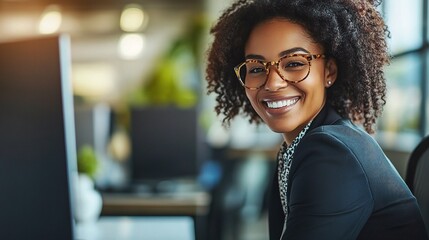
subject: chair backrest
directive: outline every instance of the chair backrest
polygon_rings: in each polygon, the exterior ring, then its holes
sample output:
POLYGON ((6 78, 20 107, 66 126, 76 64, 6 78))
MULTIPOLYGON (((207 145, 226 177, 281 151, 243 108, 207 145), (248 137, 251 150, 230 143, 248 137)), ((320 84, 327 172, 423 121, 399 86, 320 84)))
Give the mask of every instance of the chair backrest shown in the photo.
POLYGON ((428 233, 429 235, 429 136, 425 136, 413 151, 410 156, 407 169, 406 176, 405 180, 408 186, 415 196, 418 202, 428 233))

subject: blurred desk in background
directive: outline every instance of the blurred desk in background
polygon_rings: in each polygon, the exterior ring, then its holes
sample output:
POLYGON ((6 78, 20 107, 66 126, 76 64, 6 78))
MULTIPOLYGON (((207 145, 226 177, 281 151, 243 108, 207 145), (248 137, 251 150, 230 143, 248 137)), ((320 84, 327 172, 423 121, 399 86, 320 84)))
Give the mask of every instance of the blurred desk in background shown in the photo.
POLYGON ((208 213, 210 202, 210 195, 205 192, 179 192, 175 193, 161 193, 151 194, 129 193, 103 193, 102 196, 103 202, 102 215, 118 216, 122 215, 131 216, 145 216, 149 215, 158 216, 162 216, 166 215, 171 216, 193 216, 191 217, 203 216, 208 213))
POLYGON ((194 231, 195 239, 200 240, 207 239, 207 218, 210 206, 211 198, 209 193, 201 191, 189 192, 152 193, 102 193, 103 205, 101 215, 103 216, 175 216, 179 217, 181 216, 190 218, 194 224, 194 231))

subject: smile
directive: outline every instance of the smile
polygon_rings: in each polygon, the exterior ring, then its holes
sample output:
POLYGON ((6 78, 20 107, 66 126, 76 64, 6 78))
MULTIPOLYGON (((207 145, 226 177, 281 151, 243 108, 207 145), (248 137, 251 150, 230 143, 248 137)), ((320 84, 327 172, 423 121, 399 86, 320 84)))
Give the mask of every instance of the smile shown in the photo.
POLYGON ((298 103, 299 98, 298 97, 296 98, 286 100, 276 101, 267 101, 266 103, 268 108, 272 108, 275 109, 279 108, 288 107, 295 104, 297 101, 298 103))

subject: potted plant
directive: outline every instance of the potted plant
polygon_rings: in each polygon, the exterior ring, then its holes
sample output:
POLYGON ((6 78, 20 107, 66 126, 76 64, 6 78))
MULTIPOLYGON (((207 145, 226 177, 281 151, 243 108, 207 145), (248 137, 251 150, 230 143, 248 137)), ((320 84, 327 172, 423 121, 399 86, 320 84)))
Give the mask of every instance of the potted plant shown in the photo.
POLYGON ((76 221, 81 222, 96 221, 101 213, 102 203, 102 199, 100 193, 95 189, 94 184, 94 179, 97 171, 99 167, 99 163, 95 152, 93 148, 89 145, 85 145, 79 148, 77 156, 77 160, 78 170, 79 174, 76 186, 76 200, 75 217, 76 221))
POLYGON ((91 146, 87 145, 83 145, 83 146, 79 148, 78 152, 77 159, 78 170, 79 174, 84 174, 91 178, 92 179, 94 179, 99 166, 99 163, 96 154, 94 150, 91 146))

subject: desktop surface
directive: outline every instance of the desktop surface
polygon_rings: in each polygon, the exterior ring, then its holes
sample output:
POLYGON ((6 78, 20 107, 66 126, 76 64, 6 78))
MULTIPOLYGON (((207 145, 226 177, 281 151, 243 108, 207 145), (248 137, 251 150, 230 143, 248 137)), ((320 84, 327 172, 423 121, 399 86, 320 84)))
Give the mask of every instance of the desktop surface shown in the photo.
POLYGON ((103 192, 102 195, 103 202, 102 215, 113 215, 117 216, 122 215, 126 215, 130 216, 135 215, 141 216, 150 215, 164 216, 166 215, 199 216, 206 215, 208 211, 211 199, 208 192, 201 190, 194 190, 190 191, 180 191, 158 192, 155 193, 142 191, 138 192, 103 192))
POLYGON ((191 217, 181 216, 157 217, 136 217, 124 216, 118 217, 108 216, 103 216, 96 222, 90 222, 78 223, 76 229, 76 240, 148 240, 195 240, 195 226, 194 221, 191 217))

